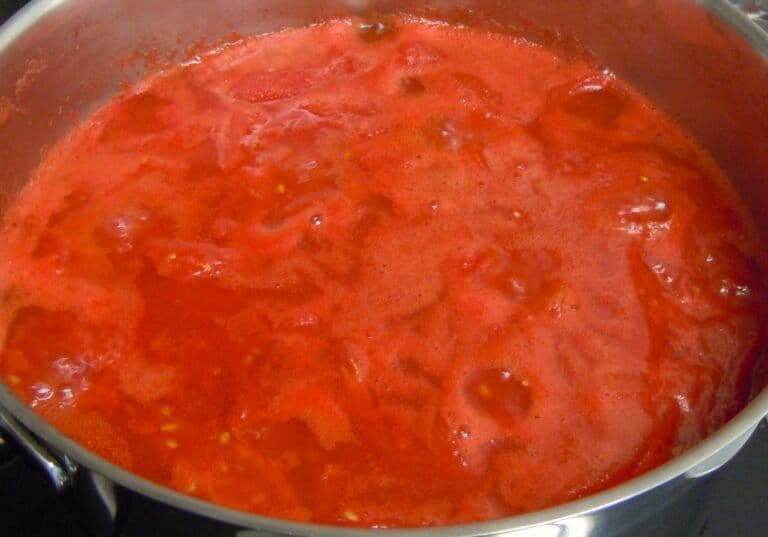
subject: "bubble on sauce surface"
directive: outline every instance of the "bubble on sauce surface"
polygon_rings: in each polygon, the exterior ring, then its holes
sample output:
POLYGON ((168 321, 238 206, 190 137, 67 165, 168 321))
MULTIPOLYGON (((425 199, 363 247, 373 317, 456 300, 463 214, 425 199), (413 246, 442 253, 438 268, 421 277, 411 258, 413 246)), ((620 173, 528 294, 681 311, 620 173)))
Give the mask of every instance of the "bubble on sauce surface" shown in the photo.
POLYGON ((29 389, 31 397, 30 404, 33 408, 44 402, 51 400, 54 396, 54 391, 50 384, 43 382, 37 382, 32 384, 29 389))
POLYGON ((373 18, 364 18, 357 21, 355 25, 357 35, 360 40, 365 43, 375 43, 387 39, 394 38, 398 30, 393 20, 383 16, 373 18))
MULTIPOLYGON (((623 176, 621 168, 614 169, 604 168, 606 174, 618 173, 619 177, 597 188, 592 195, 589 210, 591 220, 601 226, 631 235, 642 235, 651 238, 656 237, 663 233, 669 234, 676 220, 679 229, 686 225, 691 216, 691 204, 686 195, 678 190, 670 183, 643 175, 637 176, 623 176)), ((671 238, 677 239, 677 235, 673 234, 671 238)))
MULTIPOLYGON (((91 380, 85 368, 77 374, 63 375, 54 367, 54 371, 37 373, 40 379, 27 386, 23 386, 20 379, 16 387, 28 398, 30 406, 36 408, 43 406, 53 406, 59 408, 75 405, 78 399, 91 386, 91 380)), ((34 375, 34 373, 27 372, 26 377, 34 375)))
POLYGON ((663 229, 672 216, 672 211, 663 195, 659 191, 643 193, 628 194, 619 200, 617 211, 619 229, 630 234, 638 234, 647 229, 663 229))
MULTIPOLYGON (((624 94, 624 89, 616 82, 605 84, 600 80, 589 79, 554 87, 548 92, 546 102, 537 117, 525 126, 527 133, 541 142, 552 156, 556 155, 562 162, 561 170, 573 172, 589 166, 589 160, 605 149, 616 145, 622 141, 637 138, 628 134, 622 123, 627 109, 632 103, 630 96, 624 94)), ((627 122, 631 122, 637 116, 627 113, 627 122)))
POLYGON ((560 261, 554 253, 544 249, 539 250, 520 250, 503 252, 500 256, 496 265, 491 268, 490 281, 492 286, 514 301, 523 301, 534 302, 544 297, 551 289, 557 278, 557 274, 560 269, 560 261))
POLYGON ((434 45, 418 41, 400 43, 397 47, 398 61, 404 66, 410 68, 419 68, 440 62, 446 55, 434 45))
POLYGON ((587 122, 599 127, 609 127, 620 117, 630 102, 628 97, 618 89, 612 86, 609 81, 601 80, 587 80, 568 92, 563 105, 563 110, 568 114, 582 121, 587 122))
POLYGON ((409 95, 419 95, 424 93, 426 89, 422 81, 417 78, 413 77, 404 77, 406 78, 401 78, 399 83, 401 88, 403 92, 409 95))
POLYGON ((450 151, 459 151, 470 137, 462 132, 455 122, 450 120, 444 122, 438 126, 438 139, 441 146, 450 151))
POLYGON ((519 379, 506 369, 488 368, 490 369, 482 369, 471 374, 465 383, 465 395, 470 402, 504 425, 512 425, 527 417, 532 404, 532 397, 529 379, 519 379))
MULTIPOLYGON (((449 117, 434 117, 428 118, 423 127, 423 136, 431 143, 439 148, 452 153, 473 155, 475 147, 485 142, 488 122, 464 115, 457 114, 449 117)), ((482 152, 478 152, 477 157, 482 161, 482 152)))
POLYGON ((254 142, 257 158, 265 163, 252 169, 252 188, 257 201, 268 208, 274 214, 269 218, 276 221, 295 213, 298 205, 311 201, 314 197, 330 191, 338 190, 337 177, 330 159, 324 155, 322 146, 318 146, 318 139, 329 134, 324 126, 314 118, 303 118, 306 112, 298 113, 297 124, 284 125, 278 130, 264 133, 263 139, 254 142), (269 152, 260 148, 264 143, 283 148, 270 158, 269 152))
POLYGON ((474 284, 470 287, 476 289, 470 293, 483 295, 488 293, 497 294, 505 300, 515 305, 515 309, 524 306, 535 309, 541 306, 559 285, 561 265, 560 257, 554 250, 544 249, 498 250, 497 249, 482 252, 461 262, 461 270, 474 284))
POLYGON ((51 363, 59 378, 60 378, 66 382, 70 382, 84 375, 91 366, 82 357, 65 355, 56 359, 51 363))
POLYGON ((135 209, 108 216, 100 227, 96 229, 95 233, 97 237, 103 244, 117 253, 122 254, 127 253, 133 249, 136 241, 137 235, 144 231, 146 232, 150 218, 148 212, 135 209))
POLYGON ((670 268, 670 267, 662 263, 656 263, 649 266, 651 270, 656 276, 661 284, 666 286, 671 285, 675 282, 676 276, 670 268))
POLYGON ((464 106, 472 110, 485 110, 492 109, 502 104, 503 98, 501 94, 495 90, 484 80, 478 76, 470 73, 460 72, 450 74, 450 84, 456 93, 458 102, 464 106))
POLYGON ((702 250, 703 258, 699 260, 700 264, 702 286, 717 303, 722 305, 728 309, 739 310, 754 310, 763 307, 761 303, 765 299, 766 289, 765 276, 757 259, 744 253, 741 249, 728 242, 723 242, 702 250))

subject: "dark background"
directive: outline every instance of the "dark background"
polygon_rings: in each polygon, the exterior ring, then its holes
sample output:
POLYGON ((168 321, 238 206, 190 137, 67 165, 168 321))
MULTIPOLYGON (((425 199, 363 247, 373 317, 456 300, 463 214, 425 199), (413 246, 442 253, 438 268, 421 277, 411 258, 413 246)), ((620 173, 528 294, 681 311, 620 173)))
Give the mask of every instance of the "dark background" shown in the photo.
MULTIPOLYGON (((701 507, 706 513, 706 522, 703 529, 696 529, 693 535, 681 537, 768 537, 768 427, 763 423, 744 449, 716 475, 710 503, 701 507)), ((41 477, 0 446, 0 537, 82 537, 41 477)), ((179 528, 152 505, 138 501, 134 509, 134 515, 128 522, 122 537, 197 537, 207 534, 204 528, 179 528)), ((0 24, 24 4, 27 0, 0 0, 0 24)))

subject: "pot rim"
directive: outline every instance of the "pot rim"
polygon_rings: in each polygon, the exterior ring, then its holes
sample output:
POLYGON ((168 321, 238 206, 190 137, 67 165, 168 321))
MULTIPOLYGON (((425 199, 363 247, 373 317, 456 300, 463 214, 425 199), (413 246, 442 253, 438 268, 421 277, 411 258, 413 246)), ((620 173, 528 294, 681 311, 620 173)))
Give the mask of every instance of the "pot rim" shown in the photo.
MULTIPOLYGON (((363 529, 303 523, 277 519, 228 508, 178 492, 138 476, 108 461, 64 435, 38 415, 15 395, 4 382, 0 379, 0 411, 4 409, 32 433, 76 462, 127 489, 181 510, 243 528, 292 535, 324 537, 371 537, 385 531, 388 537, 471 537, 479 535, 502 535, 538 526, 557 525, 568 519, 574 520, 610 506, 626 501, 677 478, 684 478, 687 472, 732 446, 751 433, 768 413, 768 385, 749 404, 717 431, 689 450, 656 468, 613 487, 577 500, 529 513, 487 521, 427 528, 363 529)), ((768 62, 768 34, 736 7, 725 0, 696 0, 699 5, 724 22, 768 62)), ((0 27, 0 54, 40 20, 69 0, 32 0, 0 27)))

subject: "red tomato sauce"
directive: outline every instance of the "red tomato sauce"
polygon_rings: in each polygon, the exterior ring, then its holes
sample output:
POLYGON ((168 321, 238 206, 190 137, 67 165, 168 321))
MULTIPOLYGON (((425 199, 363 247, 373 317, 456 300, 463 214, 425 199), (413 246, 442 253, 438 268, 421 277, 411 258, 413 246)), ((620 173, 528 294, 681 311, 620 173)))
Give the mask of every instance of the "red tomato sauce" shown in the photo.
POLYGON ((231 507, 286 519, 371 527, 437 525, 489 519, 544 508, 607 488, 661 464, 713 432, 744 404, 765 321, 764 254, 752 220, 721 170, 676 124, 625 82, 590 63, 517 38, 403 17, 376 25, 340 20, 243 40, 161 73, 111 101, 50 151, 3 221, 0 255, 0 374, 39 413, 74 439, 121 466, 179 491, 231 507))

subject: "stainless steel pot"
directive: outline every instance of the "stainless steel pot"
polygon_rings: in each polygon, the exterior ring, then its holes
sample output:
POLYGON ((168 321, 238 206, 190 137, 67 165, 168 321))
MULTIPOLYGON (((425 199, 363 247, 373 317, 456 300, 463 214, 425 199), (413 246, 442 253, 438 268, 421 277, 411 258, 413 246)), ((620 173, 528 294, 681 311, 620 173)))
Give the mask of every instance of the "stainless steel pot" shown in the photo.
MULTIPOLYGON (((215 39, 231 33, 258 33, 289 25, 300 25, 357 9, 400 10, 468 21, 495 21, 503 28, 530 30, 539 37, 579 41, 603 63, 639 87, 695 134, 735 180, 763 231, 768 233, 768 118, 768 35, 759 29, 761 0, 548 0, 370 0, 36 0, 0 28, 0 212, 12 200, 40 159, 42 149, 67 132, 77 118, 88 114, 118 90, 122 82, 138 80, 144 69, 143 61, 119 62, 142 50, 165 58, 202 39, 215 39), (751 19, 733 4, 752 12, 751 19)), ((768 410, 768 389, 763 389, 741 413, 701 444, 663 466, 616 487, 578 501, 529 514, 489 522, 431 529, 386 531, 388 535, 407 536, 603 537, 684 536, 698 516, 710 474, 738 452, 768 410)), ((72 511, 95 534, 110 534, 131 496, 139 494, 175 509, 180 521, 205 525, 210 533, 246 537, 281 535, 329 535, 372 536, 374 532, 286 522, 230 510, 164 488, 116 467, 75 443, 44 422, 0 383, 0 433, 43 470, 72 511)))

